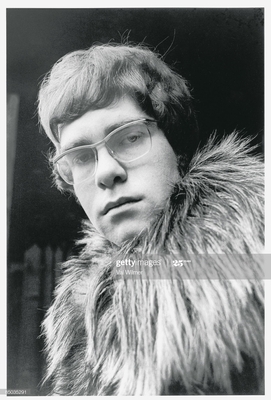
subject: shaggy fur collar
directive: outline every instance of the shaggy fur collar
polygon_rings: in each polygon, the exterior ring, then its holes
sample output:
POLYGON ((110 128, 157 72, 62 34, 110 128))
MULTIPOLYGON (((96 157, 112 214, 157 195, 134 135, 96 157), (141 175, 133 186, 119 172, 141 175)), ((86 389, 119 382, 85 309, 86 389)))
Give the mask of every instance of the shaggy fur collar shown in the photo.
POLYGON ((72 258, 63 265, 63 276, 56 290, 54 303, 49 310, 43 325, 48 361, 47 379, 51 380, 54 393, 70 395, 149 395, 172 394, 223 394, 240 393, 259 394, 263 392, 264 335, 263 318, 263 283, 258 279, 261 267, 251 255, 246 261, 226 262, 222 257, 200 262, 200 270, 207 274, 202 277, 185 275, 191 272, 188 263, 182 268, 171 268, 173 258, 177 260, 187 259, 191 255, 222 254, 226 255, 262 253, 263 249, 263 163, 249 153, 247 141, 239 139, 233 134, 217 144, 212 138, 205 147, 196 153, 156 224, 140 237, 119 249, 103 238, 88 224, 85 229, 84 248, 78 258, 72 258), (131 258, 145 259, 160 255, 162 262, 157 269, 155 279, 145 271, 145 278, 118 279, 114 276, 116 260, 131 258), (242 279, 230 279, 229 271, 239 269, 243 272, 242 279), (219 280, 208 274, 211 264, 219 275, 219 280), (254 279, 246 279, 246 272, 253 272, 254 279))

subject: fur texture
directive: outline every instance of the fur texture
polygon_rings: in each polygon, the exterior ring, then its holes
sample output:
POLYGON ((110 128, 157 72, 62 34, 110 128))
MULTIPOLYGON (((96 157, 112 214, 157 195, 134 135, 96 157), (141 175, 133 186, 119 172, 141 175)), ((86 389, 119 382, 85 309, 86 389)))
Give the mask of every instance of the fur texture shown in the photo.
POLYGON ((51 380, 53 392, 57 394, 76 395, 149 395, 172 394, 263 394, 264 338, 263 307, 264 303, 263 284, 261 280, 261 265, 252 255, 263 252, 264 231, 263 214, 263 165, 257 157, 250 154, 248 140, 239 140, 235 133, 217 143, 212 137, 205 147, 196 153, 161 216, 148 232, 122 248, 117 248, 102 237, 88 224, 80 257, 71 259, 63 265, 63 276, 56 290, 54 301, 43 324, 48 362, 47 380, 51 380), (114 274, 116 260, 131 258, 138 259, 148 259, 161 256, 162 264, 155 269, 155 280, 145 267, 145 278, 115 279, 114 274), (209 276, 210 260, 199 257, 200 271, 207 275, 199 277, 190 275, 193 267, 186 263, 182 268, 171 268, 173 259, 187 259, 191 255, 218 254, 231 255, 251 254, 244 262, 214 258, 212 263, 220 279, 209 276), (242 271, 242 279, 232 279, 231 271, 242 271), (253 274, 253 279, 246 279, 246 271, 253 274))

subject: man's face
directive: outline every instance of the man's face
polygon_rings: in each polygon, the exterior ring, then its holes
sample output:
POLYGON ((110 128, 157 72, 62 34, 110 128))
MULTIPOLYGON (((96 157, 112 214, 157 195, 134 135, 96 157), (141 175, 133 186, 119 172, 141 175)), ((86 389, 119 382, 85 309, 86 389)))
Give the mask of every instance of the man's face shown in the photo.
MULTIPOLYGON (((152 146, 149 152, 139 159, 128 163, 119 162, 110 155, 105 146, 98 146, 98 161, 95 175, 79 183, 74 184, 75 194, 90 220, 96 229, 112 242, 119 244, 137 235, 150 225, 153 220, 163 209, 174 184, 179 180, 176 156, 162 131, 158 129, 156 124, 151 124, 149 128, 152 139, 152 146)), ((109 127, 148 117, 130 97, 124 97, 117 102, 103 109, 90 111, 71 123, 64 126, 61 131, 60 144, 60 150, 72 147, 74 143, 82 141, 92 144, 105 138, 109 127)))

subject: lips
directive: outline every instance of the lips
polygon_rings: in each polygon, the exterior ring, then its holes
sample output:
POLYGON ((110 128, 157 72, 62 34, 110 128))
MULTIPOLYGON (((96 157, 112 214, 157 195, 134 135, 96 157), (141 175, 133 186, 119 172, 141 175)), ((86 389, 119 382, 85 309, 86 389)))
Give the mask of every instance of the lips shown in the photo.
POLYGON ((103 215, 105 215, 111 210, 119 207, 125 204, 134 203, 138 202, 142 199, 131 197, 122 197, 114 201, 107 203, 103 211, 103 215))

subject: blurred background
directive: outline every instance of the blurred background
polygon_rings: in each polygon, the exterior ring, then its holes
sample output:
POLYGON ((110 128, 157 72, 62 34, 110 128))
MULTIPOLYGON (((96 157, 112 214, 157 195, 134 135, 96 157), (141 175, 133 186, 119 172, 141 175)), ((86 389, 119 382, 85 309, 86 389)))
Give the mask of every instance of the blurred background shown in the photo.
POLYGON ((8 247, 8 389, 30 389, 32 395, 46 395, 46 388, 41 389, 39 384, 43 375, 44 361, 42 353, 43 341, 39 338, 41 322, 52 298, 52 293, 59 274, 58 263, 76 251, 75 240, 80 237, 80 220, 86 216, 72 197, 60 194, 52 184, 46 155, 51 146, 49 141, 39 128, 36 110, 36 102, 39 84, 44 76, 59 58, 71 51, 88 47, 95 43, 119 42, 128 39, 133 42, 143 42, 165 56, 165 60, 187 79, 192 87, 202 138, 206 137, 215 130, 221 135, 236 129, 244 130, 245 134, 255 136, 254 142, 259 144, 259 152, 263 151, 264 105, 264 13, 262 8, 219 9, 209 8, 180 8, 44 9, 14 9, 7 9, 7 181, 8 225, 7 229, 8 247))

